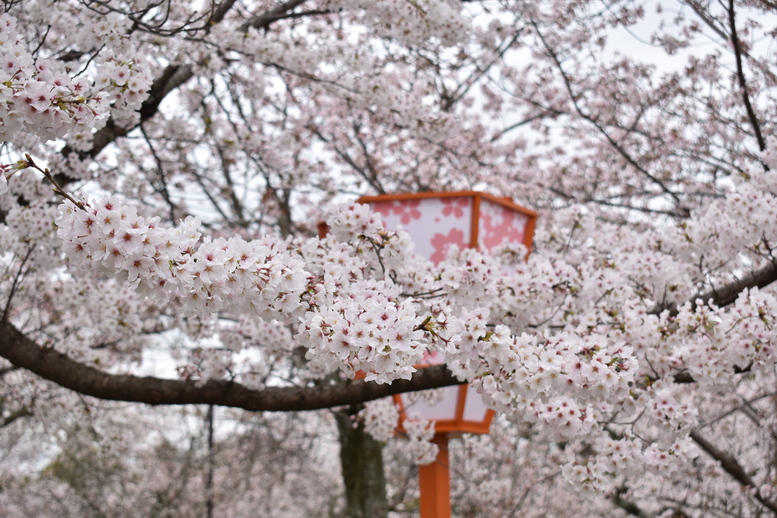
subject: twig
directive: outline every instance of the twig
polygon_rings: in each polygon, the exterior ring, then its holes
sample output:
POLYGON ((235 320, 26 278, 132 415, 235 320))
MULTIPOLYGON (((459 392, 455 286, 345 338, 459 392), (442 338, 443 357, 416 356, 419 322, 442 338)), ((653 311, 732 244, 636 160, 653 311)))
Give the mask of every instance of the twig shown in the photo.
POLYGON ((32 168, 41 172, 49 182, 51 182, 54 186, 53 192, 58 195, 66 199, 83 211, 88 212, 85 207, 83 202, 75 199, 67 193, 62 188, 50 172, 48 168, 43 169, 35 163, 29 154, 25 154, 25 159, 26 161, 25 168, 32 168))
POLYGON ((763 496, 755 483, 735 457, 720 450, 705 438, 696 430, 690 432, 690 437, 709 455, 714 459, 720 463, 720 467, 739 483, 742 487, 754 489, 753 497, 762 504, 777 515, 777 505, 763 496))

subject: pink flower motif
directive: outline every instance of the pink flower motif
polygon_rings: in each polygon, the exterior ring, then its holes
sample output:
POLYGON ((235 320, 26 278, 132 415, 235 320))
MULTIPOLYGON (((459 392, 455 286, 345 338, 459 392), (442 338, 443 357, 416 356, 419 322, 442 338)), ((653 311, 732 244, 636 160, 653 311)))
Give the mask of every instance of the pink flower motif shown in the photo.
POLYGON ((385 217, 391 214, 392 210, 392 202, 370 202, 370 207, 373 211, 378 213, 385 217))
POLYGON ((457 219, 464 217, 464 213, 463 209, 469 206, 469 197, 456 197, 454 198, 442 198, 441 201, 444 207, 442 213, 445 216, 452 216, 457 219))
POLYGON ((403 225, 407 225, 412 220, 417 220, 421 218, 422 214, 417 208, 420 206, 420 200, 396 200, 392 208, 393 214, 402 216, 400 220, 403 225))
POLYGON ((493 218, 491 214, 482 213, 481 218, 481 241, 486 250, 490 250, 494 247, 501 244, 505 241, 513 243, 522 243, 524 238, 524 232, 527 221, 525 216, 516 213, 506 208, 502 208, 501 213, 501 224, 493 222, 500 218, 493 218))
POLYGON ((468 246, 464 239, 464 234, 462 230, 456 229, 451 229, 447 235, 445 235, 438 233, 433 236, 431 241, 434 251, 430 259, 434 263, 436 264, 445 259, 447 255, 448 250, 452 245, 456 245, 460 250, 468 246))

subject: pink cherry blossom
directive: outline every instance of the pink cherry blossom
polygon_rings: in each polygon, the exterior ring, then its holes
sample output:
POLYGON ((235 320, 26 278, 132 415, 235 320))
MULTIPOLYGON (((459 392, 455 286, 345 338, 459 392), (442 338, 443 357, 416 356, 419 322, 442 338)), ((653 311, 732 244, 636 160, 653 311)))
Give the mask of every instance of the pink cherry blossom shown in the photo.
POLYGON ((420 421, 406 427, 406 442, 395 440, 396 408, 375 395, 466 381, 498 415, 491 436, 453 442, 455 504, 458 514, 511 516, 714 515, 755 516, 777 510, 773 447, 777 312, 775 250, 777 239, 777 95, 769 2, 696 2, 689 6, 650 2, 477 2, 421 1, 235 2, 86 2, 8 1, 0 20, 0 293, 2 300, 0 430, 1 509, 11 516, 184 514, 302 516, 349 513, 337 477, 301 462, 330 456, 334 435, 365 431, 385 442, 392 510, 404 514, 418 509, 411 463, 433 460, 433 423, 420 421), (540 213, 531 244, 525 218, 485 202, 468 205, 464 198, 412 198, 392 204, 353 204, 363 194, 473 191, 508 197, 540 213), (447 365, 420 374, 418 365, 431 355, 447 365), (138 411, 126 401, 186 407, 138 411), (276 416, 269 412, 326 409, 326 413, 276 416), (330 233, 316 238, 315 227, 324 219, 330 233), (474 217, 478 242, 468 242, 474 217))

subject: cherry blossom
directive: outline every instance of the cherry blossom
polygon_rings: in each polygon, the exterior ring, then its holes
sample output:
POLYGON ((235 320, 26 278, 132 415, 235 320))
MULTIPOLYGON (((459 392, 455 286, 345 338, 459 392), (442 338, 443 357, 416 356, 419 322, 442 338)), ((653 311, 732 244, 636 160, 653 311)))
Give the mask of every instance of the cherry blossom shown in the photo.
MULTIPOLYGON (((483 514, 489 498, 503 515, 581 514, 692 515, 753 515, 777 508, 772 470, 774 416, 777 207, 774 65, 769 3, 564 2, 336 1, 246 2, 47 2, 25 0, 8 4, 0 19, 0 292, 2 300, 0 431, 30 417, 30 436, 57 429, 49 461, 63 451, 92 452, 73 406, 99 407, 90 397, 157 404, 225 405, 254 411, 327 409, 401 451, 394 465, 432 460, 434 428, 425 422, 410 425, 403 443, 394 437, 395 409, 377 395, 468 382, 499 415, 492 438, 471 438, 452 448, 472 478, 453 495, 462 516, 483 514), (477 248, 469 248, 472 206, 465 197, 443 197, 436 217, 455 225, 429 237, 420 197, 393 204, 353 204, 360 195, 476 190, 522 204, 540 213, 533 242, 524 241, 524 219, 483 202, 477 248), (155 353, 165 357, 170 373, 143 377, 155 353), (429 354, 441 354, 448 368, 416 366, 429 354), (329 233, 316 237, 316 223, 325 220, 329 233)), ((120 436, 102 460, 136 458, 143 469, 118 463, 138 481, 144 469, 162 479, 146 446, 156 444, 152 422, 126 436, 103 410, 95 412, 94 437, 102 437, 101 426, 120 436)), ((26 510, 17 500, 26 476, 39 495, 62 495, 67 512, 79 513, 74 487, 48 477, 28 451, 1 497, 18 515, 26 510)), ((144 499, 108 483, 102 514, 126 514, 122 498, 144 499)), ((326 437, 324 412, 309 420, 287 417, 311 437, 326 437)), ((408 509, 415 495, 399 489, 404 475, 391 483, 397 509, 408 509)), ((218 501, 201 464, 196 485, 205 503, 218 501)), ((223 484, 238 470, 211 466, 211 479, 223 484)))

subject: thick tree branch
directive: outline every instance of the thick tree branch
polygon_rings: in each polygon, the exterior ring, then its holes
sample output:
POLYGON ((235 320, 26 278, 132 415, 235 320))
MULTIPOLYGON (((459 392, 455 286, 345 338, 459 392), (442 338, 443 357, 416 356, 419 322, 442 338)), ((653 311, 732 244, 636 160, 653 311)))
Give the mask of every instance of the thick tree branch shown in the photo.
MULTIPOLYGON (((269 387, 258 390, 250 389, 238 383, 223 381, 210 381, 202 385, 189 382, 128 375, 109 374, 80 363, 52 349, 43 349, 7 322, 0 322, 0 355, 18 367, 26 369, 44 378, 77 392, 102 399, 145 403, 155 405, 212 404, 256 411, 293 411, 312 410, 361 403, 400 393, 443 387, 460 383, 443 365, 419 370, 410 381, 398 380, 389 385, 379 385, 370 382, 350 381, 319 387, 269 387)), ((763 287, 777 280, 777 265, 770 264, 760 270, 718 289, 697 297, 720 306, 731 304, 742 290, 757 286, 763 287)), ((673 381, 677 383, 693 383, 693 378, 687 373, 681 372, 674 375, 673 381)), ((742 372, 749 370, 745 368, 737 371, 742 372)))
MULTIPOLYGON (((696 301, 700 301, 713 304, 719 307, 724 307, 733 304, 741 293, 747 289, 758 288, 763 288, 777 281, 777 263, 769 263, 758 270, 749 273, 741 278, 732 281, 720 287, 712 289, 706 292, 693 297, 691 301, 692 309, 697 306, 696 301)), ((674 305, 661 305, 657 306, 650 311, 650 314, 658 315, 665 310, 669 310, 671 316, 675 316, 678 312, 678 306, 674 305)))
MULTIPOLYGON (((777 264, 770 263, 760 269, 750 273, 740 279, 735 280, 719 288, 715 288, 697 296, 690 301, 692 308, 697 307, 697 301, 714 304, 719 307, 723 307, 733 304, 741 293, 745 290, 757 287, 762 288, 777 281, 777 264)), ((687 372, 680 372, 673 375, 673 382, 682 384, 695 382, 694 378, 687 372)), ((671 316, 676 316, 679 312, 677 304, 669 306, 657 306, 649 313, 657 315, 668 309, 671 316)), ((743 367, 734 367, 734 372, 738 374, 750 371, 751 365, 743 367)))
POLYGON ((243 32, 247 31, 250 28, 267 30, 272 22, 282 19, 288 15, 287 13, 306 2, 308 0, 290 0, 290 1, 280 4, 273 9, 259 15, 253 17, 242 25, 240 26, 239 30, 243 32))
POLYGON ((209 404, 239 408, 254 411, 296 411, 313 410, 360 403, 400 393, 443 387, 461 383, 443 365, 422 369, 415 373, 411 380, 396 380, 391 385, 352 380, 330 385, 310 387, 269 387, 261 389, 250 389, 238 383, 226 381, 209 381, 201 385, 192 382, 127 375, 109 374, 78 362, 52 349, 41 348, 8 322, 0 322, 0 355, 15 365, 79 393, 102 399, 144 403, 156 405, 209 404))
POLYGON ((763 497, 752 479, 745 471, 736 458, 729 454, 721 451, 714 445, 705 438, 696 430, 690 432, 690 437, 708 454, 714 459, 718 461, 722 469, 725 471, 741 485, 746 488, 751 488, 755 490, 753 494, 754 498, 777 515, 777 504, 763 497))
POLYGON ((719 288, 715 288, 697 297, 704 302, 710 301, 717 306, 722 307, 729 305, 735 302, 740 293, 745 290, 757 287, 762 288, 768 286, 777 280, 777 263, 770 263, 758 270, 750 273, 719 288))

